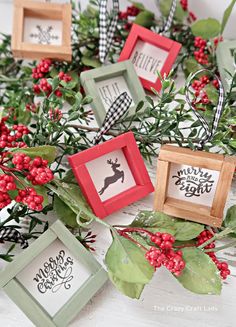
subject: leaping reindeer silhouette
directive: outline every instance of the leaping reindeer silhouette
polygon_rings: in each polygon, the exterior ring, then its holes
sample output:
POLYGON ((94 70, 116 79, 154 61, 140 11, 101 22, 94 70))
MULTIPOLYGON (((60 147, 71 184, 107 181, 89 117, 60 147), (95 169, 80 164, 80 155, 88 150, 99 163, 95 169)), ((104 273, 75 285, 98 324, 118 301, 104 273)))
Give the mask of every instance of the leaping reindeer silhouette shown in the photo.
POLYGON ((112 166, 111 167, 114 173, 112 176, 106 177, 104 181, 104 185, 100 191, 98 192, 100 196, 101 195, 102 195, 106 189, 107 189, 109 185, 114 183, 120 179, 121 179, 122 184, 124 181, 124 171, 119 170, 116 168, 120 167, 120 163, 119 165, 118 160, 117 157, 114 163, 111 159, 107 160, 107 163, 112 166))

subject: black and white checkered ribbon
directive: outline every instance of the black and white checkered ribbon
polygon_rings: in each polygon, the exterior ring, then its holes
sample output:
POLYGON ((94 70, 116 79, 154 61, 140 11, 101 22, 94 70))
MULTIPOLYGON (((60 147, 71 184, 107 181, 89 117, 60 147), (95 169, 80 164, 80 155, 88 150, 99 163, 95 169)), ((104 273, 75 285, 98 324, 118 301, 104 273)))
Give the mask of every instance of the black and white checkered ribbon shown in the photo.
POLYGON ((204 136, 200 141, 198 145, 198 149, 203 149, 205 143, 206 143, 211 140, 215 133, 216 132, 223 109, 224 101, 224 91, 221 80, 215 74, 215 80, 216 78, 219 84, 219 97, 212 123, 212 127, 210 128, 208 123, 205 118, 201 115, 197 109, 195 109, 190 98, 190 88, 191 84, 194 79, 199 73, 206 72, 212 74, 211 70, 205 69, 201 69, 196 72, 192 75, 190 79, 187 80, 185 88, 185 93, 186 99, 189 105, 193 111, 194 113, 201 123, 205 131, 205 135, 204 136))
POLYGON ((166 33, 170 28, 172 24, 176 9, 177 5, 177 0, 173 0, 170 8, 169 14, 165 23, 163 27, 159 32, 160 35, 162 35, 166 33))
POLYGON ((0 228, 0 242, 6 242, 4 241, 10 242, 19 243, 23 249, 27 248, 28 246, 29 245, 27 240, 25 240, 21 233, 16 229, 10 226, 4 226, 0 228))
POLYGON ((117 26, 119 9, 119 0, 112 0, 113 2, 113 6, 112 15, 110 19, 109 19, 107 11, 107 4, 108 0, 100 0, 99 5, 99 57, 101 62, 104 63, 105 60, 111 46, 117 26))
POLYGON ((132 102, 132 101, 131 97, 126 93, 128 92, 122 92, 116 99, 112 104, 109 109, 106 115, 103 123, 100 129, 97 133, 94 139, 94 144, 95 144, 99 143, 102 138, 103 135, 125 114, 128 110, 132 102))

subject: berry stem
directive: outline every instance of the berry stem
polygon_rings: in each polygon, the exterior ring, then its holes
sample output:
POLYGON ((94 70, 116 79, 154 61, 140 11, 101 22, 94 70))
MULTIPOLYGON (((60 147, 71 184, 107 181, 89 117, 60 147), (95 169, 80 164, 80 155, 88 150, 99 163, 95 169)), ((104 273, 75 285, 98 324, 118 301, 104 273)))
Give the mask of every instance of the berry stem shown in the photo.
POLYGON ((119 235, 122 236, 127 239, 131 241, 139 247, 146 251, 147 253, 148 249, 138 242, 131 237, 125 232, 123 231, 125 230, 118 230, 119 235))
POLYGON ((229 243, 223 246, 211 249, 207 249, 203 251, 206 253, 211 252, 217 252, 225 249, 236 245, 236 240, 234 241, 229 243))

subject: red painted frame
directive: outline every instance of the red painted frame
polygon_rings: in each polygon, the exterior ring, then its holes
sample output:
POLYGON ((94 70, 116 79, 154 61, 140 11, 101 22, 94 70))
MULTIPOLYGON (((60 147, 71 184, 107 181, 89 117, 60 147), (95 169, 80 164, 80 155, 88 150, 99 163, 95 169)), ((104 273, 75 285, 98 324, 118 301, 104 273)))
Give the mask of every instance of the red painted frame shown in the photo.
MULTIPOLYGON (((130 32, 123 49, 121 53, 118 62, 130 59, 131 55, 138 40, 141 40, 169 52, 169 54, 161 70, 161 76, 164 76, 164 73, 168 75, 175 61, 182 46, 181 44, 175 41, 169 39, 151 31, 137 24, 133 24, 130 32)), ((145 79, 139 77, 142 84, 145 89, 150 90, 153 88, 160 92, 161 89, 161 82, 158 76, 156 82, 152 82, 145 79)))
POLYGON ((115 138, 71 156, 68 159, 80 187, 89 204, 93 210, 94 214, 100 218, 103 218, 120 209, 144 197, 155 190, 154 189, 141 155, 132 132, 127 132, 115 138), (122 148, 123 151, 134 178, 137 185, 113 197, 102 202, 99 196, 86 166, 86 163, 108 153, 122 148))

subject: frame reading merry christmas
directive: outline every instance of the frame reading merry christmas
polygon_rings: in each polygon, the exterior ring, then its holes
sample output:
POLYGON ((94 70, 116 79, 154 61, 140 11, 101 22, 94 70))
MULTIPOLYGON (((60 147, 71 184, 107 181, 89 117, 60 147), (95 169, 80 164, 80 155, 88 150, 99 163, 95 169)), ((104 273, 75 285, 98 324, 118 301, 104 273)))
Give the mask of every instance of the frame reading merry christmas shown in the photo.
MULTIPOLYGON (((0 286, 37 327, 65 327, 72 320, 108 279, 107 274, 100 264, 96 261, 92 255, 68 230, 60 221, 57 221, 31 245, 18 256, 12 263, 8 264, 4 270, 0 272, 0 286), (60 309, 55 315, 51 316, 47 311, 36 299, 30 292, 30 290, 26 289, 19 280, 18 275, 20 273, 53 244, 58 239, 78 262, 89 270, 90 274, 87 280, 75 291, 71 297, 60 309)), ((61 268, 61 274, 63 274, 63 268, 61 268)), ((45 292, 44 296, 47 296, 45 292)))
MULTIPOLYGON (((143 42, 151 45, 157 48, 161 51, 166 51, 168 54, 161 68, 160 73, 163 77, 165 73, 168 75, 177 57, 182 45, 179 43, 165 37, 157 34, 137 24, 133 24, 130 32, 119 58, 119 62, 129 59, 131 59, 131 57, 138 41, 142 41, 143 42)), ((161 88, 161 82, 156 73, 156 78, 154 82, 139 76, 141 82, 144 88, 148 90, 152 88, 156 89, 158 92, 161 88)), ((139 62, 141 63, 142 58, 139 62)), ((158 60, 158 57, 155 58, 158 60)), ((152 53, 149 54, 152 55, 152 53)))
MULTIPOLYGON (((96 146, 69 157, 69 161, 74 173, 83 193, 94 212, 99 218, 103 218, 120 209, 144 197, 153 191, 154 189, 149 176, 148 173, 132 132, 128 132, 96 146), (104 201, 102 201, 98 191, 86 165, 88 163, 98 158, 117 150, 122 150, 128 165, 128 167, 132 173, 135 182, 134 186, 104 201)), ((100 175, 100 167, 96 167, 96 175, 100 175)))
MULTIPOLYGON (((113 64, 108 66, 105 66, 94 69, 88 71, 82 72, 80 76, 82 85, 84 87, 86 94, 92 95, 93 99, 91 104, 96 120, 99 126, 101 126, 105 118, 107 111, 102 100, 101 94, 99 92, 97 85, 100 82, 108 80, 108 84, 104 88, 112 88, 112 79, 114 82, 116 78, 123 78, 127 86, 127 89, 123 89, 118 92, 120 93, 127 92, 132 97, 133 103, 129 109, 129 115, 134 114, 136 106, 140 101, 145 99, 145 93, 137 75, 134 68, 132 63, 128 60, 122 62, 113 64)), ((114 98, 112 102, 115 100, 114 98)))
POLYGON ((47 58, 59 60, 71 61, 72 56, 71 43, 71 21, 72 9, 71 4, 67 3, 60 4, 58 3, 51 3, 47 2, 45 3, 27 0, 14 0, 14 24, 13 24, 12 41, 11 45, 13 54, 16 58, 38 59, 47 58), (60 21, 62 22, 61 41, 61 45, 45 44, 35 44, 28 42, 24 42, 24 31, 25 19, 29 17, 43 20, 60 21))
MULTIPOLYGON (((161 148, 158 161, 157 170, 157 183, 155 195, 154 209, 176 217, 183 218, 216 227, 220 227, 223 220, 223 212, 235 170, 236 162, 236 156, 225 156, 218 154, 209 153, 202 151, 192 151, 191 149, 175 147, 175 146, 166 145, 161 148), (170 174, 171 164, 185 165, 193 167, 208 169, 214 172, 219 172, 218 182, 217 180, 216 188, 211 206, 196 203, 182 200, 168 196, 168 191, 170 174)), ((186 177, 187 183, 189 179, 186 177)))

